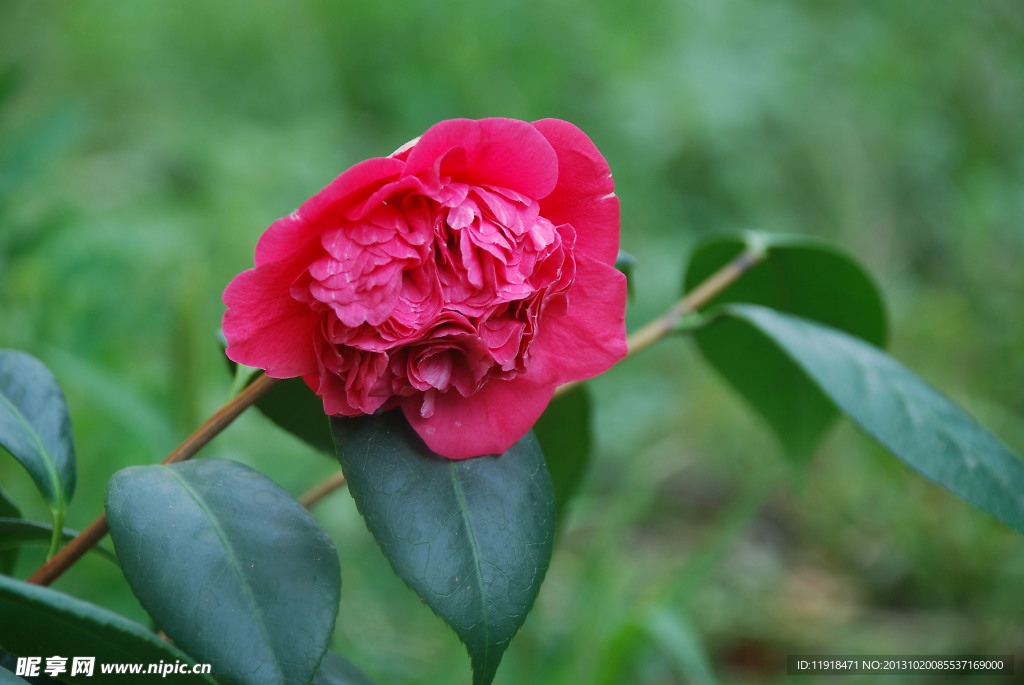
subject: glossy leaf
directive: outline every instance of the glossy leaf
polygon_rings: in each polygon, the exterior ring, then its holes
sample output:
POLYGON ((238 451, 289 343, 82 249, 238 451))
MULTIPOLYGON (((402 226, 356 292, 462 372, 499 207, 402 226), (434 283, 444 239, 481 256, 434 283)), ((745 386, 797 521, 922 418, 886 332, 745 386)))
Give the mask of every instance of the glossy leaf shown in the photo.
POLYGON ((313 681, 313 685, 375 685, 373 681, 357 667, 348 660, 337 654, 329 651, 325 655, 313 681))
MULTIPOLYGON (((26 545, 33 544, 48 544, 52 536, 52 526, 45 523, 15 518, 0 517, 0 554, 9 551, 14 551, 26 545)), ((116 558, 112 552, 101 546, 94 546, 89 550, 116 562, 116 558)), ((66 542, 77 536, 79 532, 65 527, 60 537, 66 542)))
POLYGON ((535 436, 530 432, 501 456, 485 456, 462 460, 448 460, 430 451, 398 410, 356 419, 331 419, 339 458, 357 507, 397 574, 454 630, 466 646, 472 661, 475 685, 486 685, 492 681, 503 653, 533 605, 550 560, 555 528, 555 505, 550 476, 535 436))
MULTIPOLYGON (((305 383, 300 377, 280 380, 264 395, 255 404, 258 410, 280 427, 296 436, 314 448, 333 457, 335 450, 328 418, 324 411, 323 402, 305 383)), ((260 371, 249 367, 240 366, 225 357, 231 370, 242 382, 239 390, 253 380, 260 371)), ((221 333, 221 346, 226 348, 226 342, 221 333)))
POLYGON ((776 346, 842 411, 888 450, 917 471, 1024 534, 1024 460, 951 401, 886 353, 852 336, 816 323, 761 307, 734 304, 723 311, 719 327, 739 331, 743 328, 776 346))
MULTIPOLYGON (((687 292, 750 246, 762 252, 765 258, 707 304, 704 311, 726 303, 741 302, 763 305, 820 322, 859 337, 875 345, 884 346, 887 336, 887 320, 882 296, 872 279, 853 258, 827 242, 811 238, 750 232, 741 235, 711 238, 699 245, 692 256, 684 282, 687 292)), ((778 349, 746 331, 713 327, 696 329, 693 337, 707 361, 767 422, 789 455, 802 462, 810 457, 823 435, 838 415, 826 397, 778 349)))
POLYGON ((130 467, 117 472, 108 484, 107 514, 114 546, 133 592, 161 629, 198 660, 212 664, 216 676, 247 685, 308 682, 316 670, 333 629, 339 601, 340 573, 336 551, 325 533, 301 505, 274 482, 247 466, 227 460, 207 459, 168 465, 130 467))
MULTIPOLYGON (((62 674, 61 679, 69 683, 95 683, 100 681, 97 675, 100 663, 122 663, 195 662, 190 657, 142 626, 107 610, 46 587, 30 584, 0 575, 0 649, 15 655, 30 656, 92 656, 96 658, 95 674, 91 677, 62 674)), ((131 676, 131 683, 168 683, 159 674, 131 676)), ((189 683, 215 683, 211 678, 200 675, 189 675, 189 683)))
POLYGON ((54 376, 40 361, 28 354, 15 350, 0 350, 0 445, 8 450, 24 467, 50 508, 55 528, 59 530, 62 526, 67 503, 72 497, 75 486, 75 458, 69 414, 64 396, 54 376))
POLYGON ((554 398, 533 428, 544 455, 554 455, 547 463, 552 482, 559 521, 567 510, 567 505, 584 477, 589 463, 591 447, 591 434, 590 425, 591 401, 585 385, 579 385, 566 394, 554 398))

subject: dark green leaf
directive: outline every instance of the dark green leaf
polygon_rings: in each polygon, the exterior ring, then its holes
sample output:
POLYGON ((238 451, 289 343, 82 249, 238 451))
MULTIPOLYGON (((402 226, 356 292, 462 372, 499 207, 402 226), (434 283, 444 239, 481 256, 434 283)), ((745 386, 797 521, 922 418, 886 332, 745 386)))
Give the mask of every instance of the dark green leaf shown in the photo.
POLYGON ((373 681, 357 667, 345 658, 335 653, 329 651, 325 655, 313 681, 313 685, 374 685, 373 681))
POLYGON ((956 405, 886 353, 854 337, 810 321, 757 306, 733 305, 723 311, 722 320, 736 330, 743 327, 773 343, 789 356, 833 403, 892 453, 914 469, 1017 530, 1024 533, 1024 461, 956 405))
POLYGON ((567 510, 567 505, 586 473, 591 449, 590 419, 591 405, 589 395, 585 386, 579 385, 567 393, 553 399, 533 429, 544 454, 551 455, 547 462, 552 481, 559 520, 567 510))
MULTIPOLYGON (((47 544, 52 537, 52 526, 49 524, 16 518, 0 517, 0 553, 15 550, 28 544, 47 544)), ((101 546, 95 546, 90 549, 116 563, 116 558, 112 552, 101 546)), ((78 531, 65 528, 61 536, 64 541, 70 540, 78 535, 78 531)))
MULTIPOLYGON (((294 435, 316 449, 333 457, 335 453, 334 443, 331 435, 329 422, 324 410, 323 402, 305 383, 300 377, 279 380, 265 395, 256 402, 255 406, 268 418, 280 427, 294 435)), ((255 378, 259 371, 248 367, 241 367, 225 357, 232 372, 238 376, 239 372, 243 373, 241 389, 255 378)), ((222 349, 227 345, 221 334, 222 349)))
MULTIPOLYGON (((62 528, 67 502, 71 499, 75 485, 75 459, 70 420, 64 396, 55 378, 40 361, 28 354, 15 350, 0 350, 0 445, 8 450, 26 469, 51 510, 56 530, 62 528)), ((55 539, 50 551, 55 549, 55 539)))
MULTIPOLYGON (((5 490, 0 486, 0 518, 20 519, 21 512, 5 490)), ((17 560, 18 552, 17 547, 10 549, 0 549, 0 574, 12 575, 17 560)), ((0 542, 4 536, 0 535, 0 542)))
MULTIPOLYGON (((145 628, 117 614, 48 588, 0 576, 0 644, 0 648, 15 655, 44 657, 55 655, 68 657, 79 656, 92 656, 97 658, 93 677, 61 675, 61 679, 71 683, 92 683, 103 682, 98 675, 101 663, 123 663, 194 662, 184 653, 145 628)), ((131 676, 131 683, 168 683, 167 678, 143 674, 131 676)), ((214 683, 211 678, 190 674, 190 682, 214 683)))
POLYGON ((107 489, 107 512, 112 540, 132 590, 156 622, 176 643, 202 662, 211 663, 218 678, 245 684, 309 683, 319 663, 333 629, 339 601, 340 573, 336 551, 325 533, 301 505, 275 483, 249 467, 228 460, 208 459, 168 465, 130 467, 115 473, 107 489))
POLYGON ((555 504, 550 477, 535 436, 529 433, 502 455, 450 461, 430 451, 398 410, 355 419, 333 418, 332 424, 340 461, 351 493, 362 516, 397 574, 452 628, 467 647, 472 661, 475 685, 491 683, 505 649, 532 607, 550 560, 555 528, 555 504))
POLYGON ((627 277, 627 291, 630 298, 635 297, 634 283, 633 278, 634 271, 637 264, 636 258, 630 253, 620 250, 616 258, 615 267, 627 277))
POLYGON ((832 243, 812 237, 755 232, 747 232, 743 234, 711 237, 698 245, 691 257, 685 280, 685 290, 689 291, 723 265, 752 245, 764 252, 764 259, 705 305, 704 309, 727 303, 742 302, 762 305, 810 319, 855 335, 881 347, 885 345, 888 327, 884 302, 878 286, 856 259, 832 243))
MULTIPOLYGON (((748 233, 738 236, 714 237, 702 243, 694 252, 684 281, 687 292, 751 245, 762 251, 766 258, 707 304, 708 308, 732 302, 759 304, 821 322, 883 347, 887 337, 886 315, 882 297, 873 280, 854 259, 825 241, 803 237, 757 233, 748 233)), ((695 340, 706 359, 767 422, 789 455, 800 461, 808 459, 837 414, 829 401, 781 352, 758 336, 741 329, 714 327, 695 330, 695 340)))

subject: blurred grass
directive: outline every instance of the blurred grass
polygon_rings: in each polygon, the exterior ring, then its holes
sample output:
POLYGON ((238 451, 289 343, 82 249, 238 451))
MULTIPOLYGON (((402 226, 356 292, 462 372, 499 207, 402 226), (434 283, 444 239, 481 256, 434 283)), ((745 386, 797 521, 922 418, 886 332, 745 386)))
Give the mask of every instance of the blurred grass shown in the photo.
MULTIPOLYGON (((260 232, 357 160, 389 152, 440 119, 458 116, 561 117, 587 131, 610 160, 623 208, 623 246, 640 260, 628 322, 635 327, 676 299, 686 250, 704 232, 746 228, 806 233, 836 240, 869 264, 891 300, 895 354, 966 406, 1019 451, 1024 450, 1024 328, 1020 271, 1024 250, 1024 12, 1014 0, 837 3, 729 1, 394 2, 50 3, 10 0, 0 4, 0 346, 30 350, 52 367, 69 395, 81 467, 80 486, 68 523, 82 528, 99 512, 106 480, 117 468, 159 459, 221 401, 228 387, 214 336, 223 309, 219 294, 232 276, 249 265, 260 232)), ((535 612, 508 652, 497 683, 699 683, 702 648, 718 682, 782 682, 787 652, 1024 653, 1020 608, 1024 552, 1019 536, 920 479, 844 425, 830 436, 805 479, 792 479, 768 434, 716 380, 685 341, 670 341, 594 381, 598 454, 565 528, 535 612)), ((382 682, 466 682, 469 668, 458 642, 389 571, 345 494, 316 509, 338 544, 345 582, 335 646, 382 682)), ((256 465, 297 494, 335 466, 256 416, 245 416, 206 452, 256 465)), ((59 588, 147 620, 105 559, 88 559, 57 584, 59 588)), ((0 461, 0 479, 31 515, 45 515, 10 459, 0 461)), ((40 558, 26 554, 18 570, 26 574, 40 558)))

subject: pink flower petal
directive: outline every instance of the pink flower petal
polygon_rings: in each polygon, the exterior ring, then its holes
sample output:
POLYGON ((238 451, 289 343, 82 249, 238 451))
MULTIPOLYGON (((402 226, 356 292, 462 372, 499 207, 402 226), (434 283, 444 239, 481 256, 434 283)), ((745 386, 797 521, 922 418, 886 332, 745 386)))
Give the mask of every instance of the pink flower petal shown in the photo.
POLYGON ((320 226, 321 222, 332 217, 339 216, 349 207, 362 201, 383 183, 397 177, 404 165, 398 160, 387 158, 371 158, 353 166, 338 176, 326 187, 308 200, 295 212, 273 223, 259 239, 255 252, 255 266, 286 258, 305 246, 309 241, 318 240, 321 231, 335 226, 320 226))
POLYGON ((550 384, 536 384, 521 377, 511 380, 490 380, 480 391, 468 398, 452 391, 436 395, 432 417, 424 418, 420 415, 421 397, 415 396, 404 400, 402 405, 403 412, 413 428, 433 451, 451 459, 463 459, 489 454, 502 454, 526 433, 540 417, 553 395, 555 386, 550 384))
POLYGON ((556 151, 558 158, 558 184, 552 192, 541 200, 541 214, 556 225, 568 223, 576 228, 578 237, 576 254, 590 256, 607 264, 615 264, 619 248, 619 198, 614 195, 614 184, 607 162, 587 135, 570 123, 555 118, 533 122, 533 126, 544 135, 556 151))
POLYGON ((542 315, 532 350, 533 354, 526 376, 536 382, 559 384, 592 377, 604 372, 626 355, 625 331, 626 277, 613 267, 589 257, 577 256, 575 281, 568 293, 568 309, 564 315, 556 317, 542 315))
POLYGON ((308 374, 316 370, 318 366, 313 340, 320 317, 305 304, 291 297, 287 286, 282 288, 274 272, 276 264, 243 271, 231 281, 225 290, 223 300, 228 308, 223 316, 222 327, 229 344, 225 354, 236 363, 266 369, 267 375, 277 378, 286 378, 308 374))
POLYGON ((555 188, 559 175, 559 161, 547 140, 529 123, 512 119, 493 118, 479 120, 457 119, 441 122, 425 132, 408 156, 406 174, 418 174, 443 160, 442 173, 450 176, 454 179, 472 184, 497 186, 513 190, 533 198, 545 197, 555 188))

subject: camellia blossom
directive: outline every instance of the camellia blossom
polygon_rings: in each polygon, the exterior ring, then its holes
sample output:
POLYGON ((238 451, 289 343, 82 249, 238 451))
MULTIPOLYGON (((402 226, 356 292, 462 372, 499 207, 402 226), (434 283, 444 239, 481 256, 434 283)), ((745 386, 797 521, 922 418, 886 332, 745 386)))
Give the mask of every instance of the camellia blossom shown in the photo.
POLYGON ((532 122, 495 118, 442 121, 388 157, 369 159, 351 167, 292 214, 273 223, 257 242, 254 268, 241 273, 226 287, 223 326, 229 358, 278 378, 299 377, 322 399, 328 415, 357 416, 400 407, 416 432, 438 454, 455 459, 504 452, 534 425, 560 384, 598 375, 625 355, 625 277, 614 268, 619 242, 619 204, 607 162, 585 134, 568 122, 551 119, 532 122))

